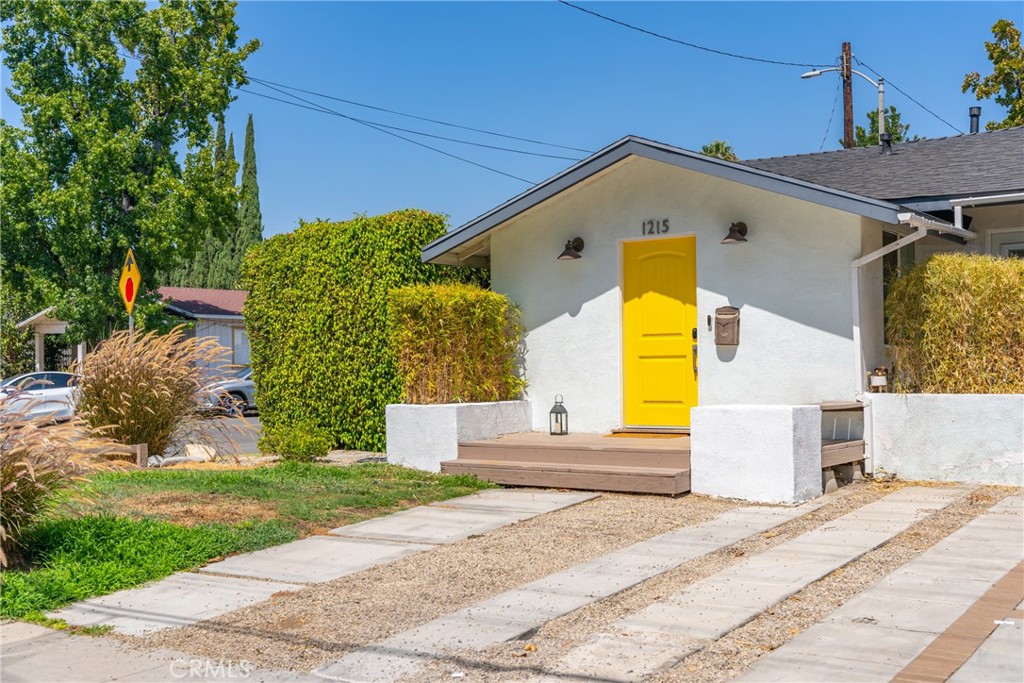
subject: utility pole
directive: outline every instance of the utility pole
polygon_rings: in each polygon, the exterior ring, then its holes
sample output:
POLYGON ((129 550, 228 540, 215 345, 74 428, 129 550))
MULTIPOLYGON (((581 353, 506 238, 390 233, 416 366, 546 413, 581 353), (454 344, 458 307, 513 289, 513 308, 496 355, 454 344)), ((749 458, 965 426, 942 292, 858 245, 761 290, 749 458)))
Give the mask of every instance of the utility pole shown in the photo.
POLYGON ((854 137, 852 90, 852 63, 851 46, 849 42, 843 42, 842 46, 840 74, 843 80, 844 120, 844 133, 843 146, 847 149, 853 148, 855 144, 854 137))

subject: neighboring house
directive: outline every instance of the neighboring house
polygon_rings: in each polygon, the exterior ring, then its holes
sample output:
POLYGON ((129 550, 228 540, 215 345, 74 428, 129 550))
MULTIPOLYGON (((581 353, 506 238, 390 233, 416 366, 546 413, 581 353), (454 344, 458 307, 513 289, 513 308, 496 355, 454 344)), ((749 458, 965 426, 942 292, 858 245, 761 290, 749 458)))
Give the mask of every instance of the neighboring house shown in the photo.
POLYGON ((250 346, 241 309, 249 291, 176 287, 159 287, 159 293, 166 303, 168 312, 196 322, 192 333, 197 337, 213 337, 223 346, 231 349, 230 362, 237 365, 250 365, 250 346))
MULTIPOLYGON (((198 337, 213 337, 223 346, 232 350, 229 362, 239 365, 250 365, 250 347, 241 309, 249 292, 242 290, 230 290, 172 287, 160 287, 158 291, 166 302, 168 311, 195 323, 193 334, 198 337)), ((16 325, 17 329, 30 328, 35 331, 35 371, 46 371, 44 359, 44 336, 48 334, 64 334, 69 323, 52 316, 56 308, 51 306, 16 325)), ((87 351, 86 343, 77 346, 77 361, 82 363, 87 351)), ((66 365, 70 365, 72 359, 68 358, 66 365)))
MULTIPOLYGON (((53 316, 55 306, 51 306, 16 324, 16 329, 32 328, 34 335, 34 341, 35 371, 40 372, 45 371, 45 348, 44 339, 46 334, 65 334, 69 323, 53 316)), ((60 368, 50 368, 56 370, 62 370, 71 365, 72 359, 81 364, 87 351, 87 344, 83 342, 77 345, 75 360, 67 354, 60 368)))
POLYGON ((949 138, 734 163, 637 137, 626 137, 424 247, 423 261, 461 265, 490 265, 492 288, 507 295, 522 308, 528 348, 526 367, 535 430, 547 429, 549 408, 556 394, 563 394, 575 431, 598 433, 621 427, 690 427, 690 409, 698 405, 799 404, 854 400, 865 388, 865 371, 887 363, 883 341, 883 264, 893 266, 943 250, 964 250, 1013 255, 1024 249, 1024 127, 949 138), (739 311, 739 345, 716 343, 716 310, 731 306, 739 311), (579 237, 585 244, 579 258, 558 259, 567 242, 579 237), (746 241, 723 241, 735 223, 747 225, 746 241))

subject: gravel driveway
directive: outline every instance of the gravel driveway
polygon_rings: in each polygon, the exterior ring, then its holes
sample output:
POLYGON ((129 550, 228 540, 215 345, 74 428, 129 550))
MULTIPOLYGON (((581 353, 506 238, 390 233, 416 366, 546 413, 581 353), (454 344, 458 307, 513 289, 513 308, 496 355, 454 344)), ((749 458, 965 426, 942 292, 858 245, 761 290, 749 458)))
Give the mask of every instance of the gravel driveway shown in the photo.
MULTIPOLYGON (((186 628, 164 631, 137 642, 217 658, 244 659, 261 668, 309 671, 364 646, 573 565, 679 527, 696 524, 746 503, 689 495, 678 498, 604 493, 600 498, 333 581, 314 586, 186 628)), ((777 528, 699 558, 623 592, 551 621, 531 637, 528 650, 522 642, 507 642, 480 652, 453 652, 454 660, 437 661, 422 668, 414 681, 437 681, 461 670, 475 681, 521 681, 608 624, 748 556, 792 539, 893 491, 899 484, 859 482, 829 496, 827 504, 777 528)), ((656 679, 660 681, 723 681, 815 622, 844 601, 946 536, 1016 489, 983 487, 907 530, 881 548, 871 552, 773 608, 656 679)))

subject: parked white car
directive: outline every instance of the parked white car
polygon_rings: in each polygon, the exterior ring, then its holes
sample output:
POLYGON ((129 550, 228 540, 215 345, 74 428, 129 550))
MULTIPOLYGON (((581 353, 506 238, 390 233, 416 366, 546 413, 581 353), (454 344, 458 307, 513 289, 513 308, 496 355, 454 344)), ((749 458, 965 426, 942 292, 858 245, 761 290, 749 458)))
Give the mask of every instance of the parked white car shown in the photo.
POLYGON ((6 415, 15 412, 24 413, 31 418, 50 416, 57 421, 70 419, 75 411, 75 386, 79 376, 69 372, 44 371, 23 374, 0 381, 0 393, 8 397, 2 410, 6 415))
POLYGON ((257 410, 255 399, 255 387, 252 377, 251 369, 246 366, 235 371, 234 376, 210 385, 201 406, 201 412, 235 415, 241 415, 249 411, 257 410))

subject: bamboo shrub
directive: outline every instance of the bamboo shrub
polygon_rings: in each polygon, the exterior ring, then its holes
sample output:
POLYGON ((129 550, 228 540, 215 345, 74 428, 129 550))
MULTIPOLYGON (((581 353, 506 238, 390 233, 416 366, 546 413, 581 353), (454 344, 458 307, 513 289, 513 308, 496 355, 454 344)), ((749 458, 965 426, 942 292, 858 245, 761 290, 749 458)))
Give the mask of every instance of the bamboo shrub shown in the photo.
POLYGON ((81 375, 77 392, 77 411, 94 428, 104 427, 112 439, 125 445, 148 443, 150 455, 170 455, 184 448, 186 443, 213 445, 211 432, 217 429, 228 431, 225 420, 218 418, 204 418, 197 412, 210 384, 223 379, 216 368, 227 366, 230 351, 211 338, 189 337, 182 325, 165 334, 153 332, 131 335, 124 331, 116 332, 87 356, 78 371, 81 375))
POLYGON ((981 254, 938 254, 896 279, 886 302, 887 329, 897 391, 928 393, 1024 393, 1024 260, 997 258, 981 254))
POLYGON ((392 291, 389 301, 389 323, 391 339, 403 387, 402 401, 414 404, 431 404, 511 400, 520 398, 526 382, 519 374, 524 353, 523 341, 524 333, 518 309, 504 296, 472 285, 451 284, 447 285, 415 285, 392 291))

